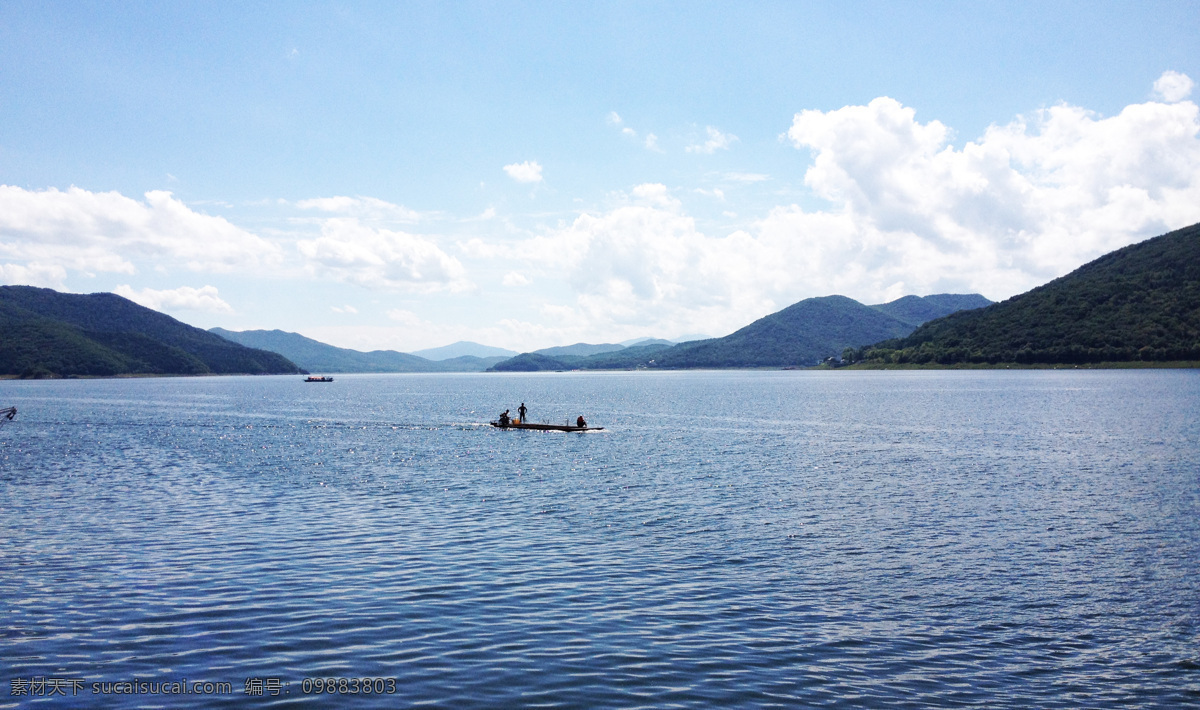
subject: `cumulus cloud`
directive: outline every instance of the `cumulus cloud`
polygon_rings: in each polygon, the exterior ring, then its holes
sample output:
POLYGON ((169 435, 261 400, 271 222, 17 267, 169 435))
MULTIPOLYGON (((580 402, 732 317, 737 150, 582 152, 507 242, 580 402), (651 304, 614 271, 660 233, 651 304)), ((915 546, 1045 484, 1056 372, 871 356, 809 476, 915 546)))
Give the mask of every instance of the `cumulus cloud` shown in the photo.
POLYGON ((1168 102, 1178 102, 1187 98, 1191 93, 1195 85, 1193 80, 1185 74, 1169 70, 1161 75, 1159 79, 1155 81, 1153 86, 1155 94, 1168 102))
POLYGON ((73 187, 63 191, 53 188, 35 191, 0 184, 0 258, 26 264, 24 268, 48 275, 47 269, 62 269, 90 274, 95 272, 136 273, 140 262, 162 267, 179 266, 195 271, 229 272, 235 269, 276 264, 282 255, 278 247, 222 218, 195 212, 166 191, 147 191, 142 202, 114 192, 97 193, 73 187))
POLYGON ((738 140, 737 136, 731 134, 723 133, 712 125, 706 128, 707 139, 702 143, 698 143, 687 146, 685 150, 690 153, 707 154, 713 154, 715 151, 728 149, 733 142, 738 140))
MULTIPOLYGON (((837 237, 858 255, 853 265, 867 268, 872 280, 861 290, 872 293, 918 292, 957 285, 1005 296, 1032 287, 1120 246, 1200 219, 1200 121, 1195 103, 1136 104, 1107 119, 1075 106, 1059 105, 990 129, 960 150, 949 145, 950 130, 938 121, 918 122, 914 110, 884 96, 865 106, 850 106, 830 112, 806 111, 796 114, 788 135, 796 147, 809 149, 814 157, 804 183, 835 206, 830 216, 845 215, 837 237)), ((774 210, 759 226, 765 232, 787 231, 798 240, 814 242, 827 239, 807 224, 816 216, 791 208, 774 210)))
POLYGON ((67 270, 58 264, 43 264, 35 262, 25 264, 0 264, 0 283, 8 285, 28 285, 62 290, 67 276, 67 270))
MULTIPOLYGON (((651 183, 633 187, 621 206, 598 214, 581 214, 570 224, 516 244, 501 247, 474 240, 465 246, 473 255, 485 257, 509 256, 567 278, 577 297, 572 307, 553 303, 541 315, 562 317, 556 327, 560 333, 576 333, 581 337, 599 332, 617 333, 668 321, 685 330, 732 326, 748 312, 757 312, 765 306, 759 289, 738 289, 739 285, 753 280, 759 254, 748 235, 740 233, 716 239, 698 232, 694 219, 683 212, 681 204, 663 184, 651 183)), ((503 326, 510 331, 545 340, 546 335, 530 324, 513 321, 503 326)))
POLYGON ((408 233, 370 227, 353 218, 334 218, 323 221, 320 237, 297 242, 297 248, 308 261, 308 269, 315 275, 330 277, 369 288, 429 293, 439 291, 463 291, 470 287, 460 262, 446 253, 429 239, 408 233))
POLYGON ((337 196, 324 198, 315 198, 298 201, 295 205, 301 209, 321 211, 350 216, 362 219, 387 219, 405 222, 418 222, 421 216, 418 212, 377 198, 360 196, 356 197, 337 196))
POLYGON ((229 304, 219 297, 217 288, 207 285, 200 288, 184 287, 167 290, 159 290, 148 288, 135 290, 128 284, 116 286, 114 293, 156 311, 193 310, 220 313, 230 313, 234 311, 229 304))
POLYGON ((502 285, 506 287, 515 287, 526 286, 532 283, 532 280, 523 274, 515 271, 510 271, 502 278, 502 285))
POLYGON ((664 185, 660 183, 645 183, 634 187, 631 192, 632 196, 639 201, 649 204, 673 208, 677 208, 679 204, 678 200, 671 195, 669 189, 664 185))
POLYGON ((503 170, 514 180, 521 183, 537 183, 543 181, 542 172, 542 167, 537 161, 526 161, 521 163, 515 163, 503 166, 503 170))

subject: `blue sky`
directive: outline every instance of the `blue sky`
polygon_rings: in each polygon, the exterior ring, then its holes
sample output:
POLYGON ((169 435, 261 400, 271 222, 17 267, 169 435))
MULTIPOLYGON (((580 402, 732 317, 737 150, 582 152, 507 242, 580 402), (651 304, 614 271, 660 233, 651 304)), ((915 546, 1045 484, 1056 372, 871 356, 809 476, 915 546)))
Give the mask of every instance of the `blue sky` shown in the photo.
POLYGON ((804 297, 840 293, 869 303, 950 290, 1006 299, 1125 244, 1200 220, 1200 128, 1194 84, 1200 73, 1200 3, 256 3, 7 3, 0 15, 0 280, 80 292, 115 291, 200 327, 283 328, 346 347, 415 350, 465 339, 521 350, 575 342, 725 333, 804 297))

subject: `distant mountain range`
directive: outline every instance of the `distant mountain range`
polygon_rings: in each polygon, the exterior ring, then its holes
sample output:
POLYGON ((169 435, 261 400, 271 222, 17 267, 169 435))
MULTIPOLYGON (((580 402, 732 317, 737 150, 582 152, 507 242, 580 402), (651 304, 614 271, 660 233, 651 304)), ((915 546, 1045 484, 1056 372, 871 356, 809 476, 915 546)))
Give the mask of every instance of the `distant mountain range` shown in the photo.
POLYGON ((236 343, 279 353, 308 371, 328 373, 443 372, 478 372, 506 359, 504 356, 480 357, 465 355, 436 361, 415 355, 388 350, 364 352, 331 346, 298 334, 277 330, 230 331, 222 328, 211 328, 209 332, 236 343))
POLYGON ((681 342, 643 339, 624 344, 574 344, 506 357, 454 353, 511 352, 467 342, 424 351, 430 358, 393 351, 362 352, 333 346, 280 330, 231 331, 219 328, 204 331, 110 293, 79 295, 26 286, 0 286, 0 375, 21 377, 214 374, 267 374, 367 372, 527 371, 581 369, 803 367, 838 358, 871 366, 985 364, 1080 364, 1110 362, 1200 362, 1200 224, 1115 251, 1034 290, 995 305, 979 294, 907 296, 888 303, 868 306, 840 295, 806 299, 756 321, 725 337, 681 342))
POLYGON ((626 346, 611 343, 601 344, 577 343, 573 345, 553 347, 534 351, 532 352, 549 358, 572 357, 586 357, 603 353, 624 350, 626 346))
POLYGON ((959 313, 927 323, 905 337, 876 344, 856 355, 869 364, 1084 364, 1091 363, 1200 361, 1200 223, 1114 251, 1040 287, 984 309, 959 313))
POLYGON ((244 347, 111 293, 71 294, 27 286, 2 286, 0 292, 0 374, 27 377, 236 374, 280 374, 299 373, 300 367, 277 353, 244 347))
POLYGON ((507 358, 517 355, 516 351, 484 345, 468 341, 460 341, 449 345, 436 348, 415 351, 410 354, 433 361, 441 361, 466 356, 481 358, 492 358, 496 357, 507 358))
POLYGON ((987 306, 992 302, 978 294, 940 294, 926 297, 909 296, 884 304, 868 306, 841 295, 806 299, 758 320, 728 336, 673 345, 660 341, 628 348, 612 345, 590 347, 603 349, 589 353, 582 343, 562 349, 549 349, 521 355, 493 366, 492 371, 524 371, 582 369, 615 369, 645 367, 670 368, 705 368, 813 366, 826 358, 840 356, 845 348, 853 348, 908 334, 925 321, 961 310, 987 306))

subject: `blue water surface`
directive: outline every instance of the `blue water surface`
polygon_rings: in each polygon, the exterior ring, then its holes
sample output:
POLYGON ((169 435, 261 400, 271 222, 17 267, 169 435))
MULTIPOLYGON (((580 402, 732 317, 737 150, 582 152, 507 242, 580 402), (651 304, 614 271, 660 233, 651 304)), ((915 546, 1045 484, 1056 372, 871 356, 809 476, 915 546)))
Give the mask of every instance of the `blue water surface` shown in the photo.
POLYGON ((297 377, 232 377, 0 382, 0 404, 21 410, 0 438, 0 707, 270 707, 609 708, 809 707, 1200 708, 1200 371, 809 372, 672 372, 338 376, 332 384, 305 384, 297 377), (495 430, 485 423, 523 400, 533 421, 567 422, 582 414, 604 432, 570 433, 495 430), (228 682, 230 692, 115 695, 115 682, 228 682), (369 693, 314 692, 328 678, 395 679, 369 693))

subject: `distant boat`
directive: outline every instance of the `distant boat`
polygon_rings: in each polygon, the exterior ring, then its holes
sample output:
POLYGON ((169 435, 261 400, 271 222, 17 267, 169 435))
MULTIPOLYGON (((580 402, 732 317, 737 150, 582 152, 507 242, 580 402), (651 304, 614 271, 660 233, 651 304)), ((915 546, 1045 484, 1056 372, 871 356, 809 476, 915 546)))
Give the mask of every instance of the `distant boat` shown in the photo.
POLYGON ((331 382, 335 379, 331 376, 309 376, 303 381, 308 382, 331 382))
POLYGON ((565 425, 527 423, 513 423, 503 424, 498 421, 493 421, 489 423, 494 427, 504 429, 523 429, 547 431, 557 431, 572 432, 581 431, 604 430, 604 427, 598 427, 565 425))
POLYGON ((9 408, 0 409, 0 424, 3 424, 13 420, 17 413, 16 407, 7 407, 9 408))

